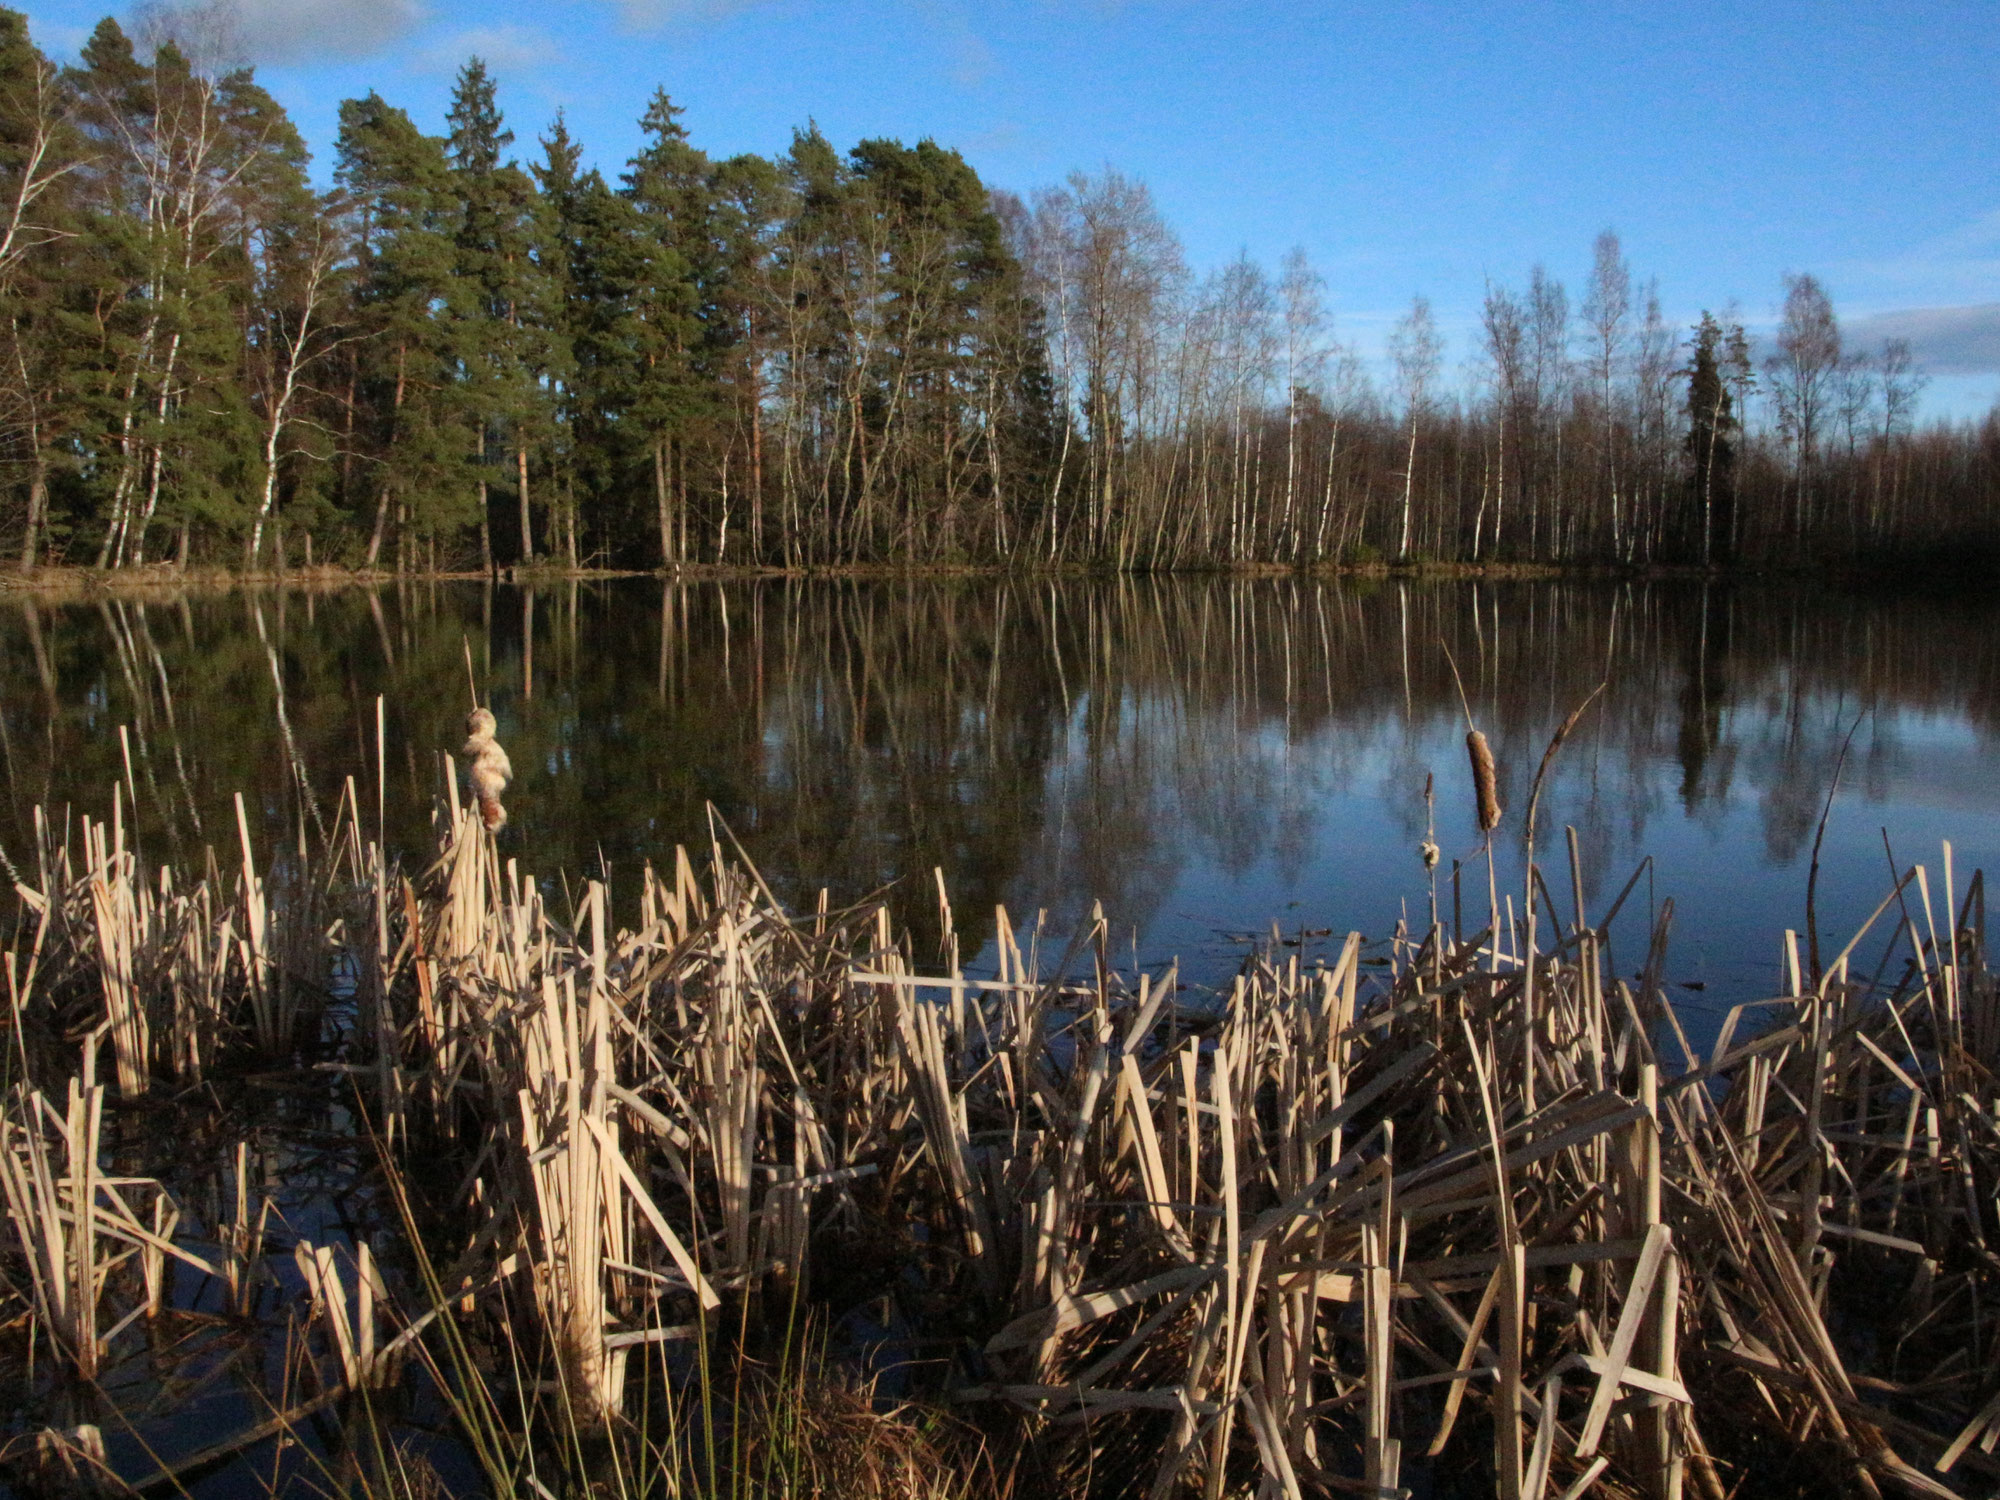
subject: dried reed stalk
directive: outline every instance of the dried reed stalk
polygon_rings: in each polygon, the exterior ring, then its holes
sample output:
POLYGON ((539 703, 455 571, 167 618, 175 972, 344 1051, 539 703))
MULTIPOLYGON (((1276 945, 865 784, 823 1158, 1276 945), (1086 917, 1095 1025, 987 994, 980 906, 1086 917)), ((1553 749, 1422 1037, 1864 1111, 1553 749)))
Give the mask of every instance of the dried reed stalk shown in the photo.
MULTIPOLYGON (((1001 928, 999 978, 918 974, 881 907, 794 921, 716 845, 705 882, 680 853, 671 883, 643 873, 637 930, 612 932, 610 891, 593 881, 563 922, 511 860, 503 870, 482 816, 449 800, 438 812, 438 861, 414 880, 365 857, 344 900, 376 947, 378 1024, 358 1032, 355 1080, 415 1080, 430 1103, 423 1142, 466 1163, 466 1299, 527 1273, 534 1296, 494 1305, 561 1354, 565 1399, 590 1424, 617 1414, 630 1351, 707 1326, 725 1298, 858 1295, 848 1262, 905 1267, 866 1294, 951 1309, 950 1342, 978 1330, 983 1369, 952 1394, 1021 1413, 1054 1471, 1134 1474, 1153 1493, 1395 1491, 1412 1464, 1494 1473, 1507 1496, 1721 1493, 1721 1463, 1803 1450, 1876 1488, 1928 1494, 1989 1489, 2000 1473, 2000 1399, 1979 1367, 1944 1382, 1916 1373, 1964 1358, 1971 1306, 1996 1294, 2000 1132, 2000 999, 1984 953, 1983 882, 1937 906, 1927 871, 1910 871, 1882 907, 1904 976, 1876 988, 1850 974, 1857 938, 1810 986, 1791 946, 1791 994, 1731 1012, 1706 1058, 1692 1052, 1665 988, 1666 910, 1636 988, 1605 963, 1609 914, 1592 926, 1574 870, 1576 918, 1553 942, 1439 929, 1399 945, 1386 972, 1365 972, 1357 935, 1326 968, 1256 956, 1215 1008, 1183 1009, 1172 984, 1120 978, 1095 917, 1050 975, 1001 928), (1872 1366, 1834 1334, 1863 1315, 1883 1323, 1872 1366), (1493 1450, 1475 1454, 1469 1411, 1484 1415, 1493 1450)), ((47 1137, 8 1126, 9 1214, 35 1234, 51 1327, 89 1342, 75 1270, 101 1254, 72 1246, 62 1205, 91 1202, 90 1180, 60 1190, 47 1137)), ((236 936, 238 1007, 255 995, 257 966, 298 962, 254 940, 248 844, 235 892, 161 884, 236 936)), ((49 930, 48 972, 101 975, 94 921, 72 920, 52 835, 30 920, 49 930)), ((1484 830, 1498 823, 1497 783, 1476 731, 1469 738, 1484 830)), ((343 1315, 331 1335, 361 1379, 365 1322, 343 1315)), ((147 1244, 109 1199, 82 1226, 147 1244)), ((315 1250, 321 1301, 338 1300, 315 1250)))
POLYGON ((217 1268, 172 1240, 179 1215, 157 1181, 105 1174, 100 1165, 104 1088, 91 1080, 70 1079, 66 1106, 60 1113, 42 1093, 17 1084, 0 1107, 0 1183, 13 1247, 27 1265, 33 1311, 72 1371, 88 1380, 96 1375, 104 1348, 138 1317, 158 1314, 164 1300, 164 1259, 171 1256, 211 1275, 217 1268), (144 1295, 108 1330, 100 1324, 100 1308, 113 1270, 135 1256, 139 1258, 144 1295), (150 1226, 133 1206, 151 1197, 150 1226))

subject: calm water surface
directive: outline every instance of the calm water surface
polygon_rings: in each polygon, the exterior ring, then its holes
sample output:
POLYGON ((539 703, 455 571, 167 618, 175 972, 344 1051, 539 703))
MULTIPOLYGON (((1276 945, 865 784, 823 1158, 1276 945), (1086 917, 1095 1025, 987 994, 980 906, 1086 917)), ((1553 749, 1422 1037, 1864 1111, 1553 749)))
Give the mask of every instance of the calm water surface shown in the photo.
POLYGON ((1942 893, 1941 840, 1952 840, 1958 893, 1975 867, 2000 863, 2000 608, 1987 601, 1857 600, 1792 586, 1131 580, 1118 582, 589 583, 532 589, 462 585, 318 593, 251 592, 69 605, 0 604, 0 843, 16 866, 30 860, 37 802, 108 812, 129 744, 143 848, 186 861, 235 840, 232 795, 241 789, 275 847, 318 835, 351 774, 373 819, 375 697, 386 698, 388 838, 407 853, 425 850, 442 757, 462 738, 468 647, 517 771, 504 850, 544 877, 604 870, 629 900, 642 862, 706 843, 711 802, 784 897, 804 905, 823 884, 838 904, 887 886, 928 960, 939 939, 935 870, 942 869, 971 964, 1000 904, 1058 946, 1099 899, 1125 956, 1216 984, 1276 925, 1312 957, 1352 928, 1381 940, 1403 919, 1427 923, 1431 891, 1418 856, 1433 776, 1442 874, 1467 861, 1467 924, 1484 919, 1484 876, 1448 647, 1502 768, 1501 881, 1518 885, 1520 830, 1535 769, 1553 729, 1601 678, 1609 685, 1555 763, 1543 796, 1541 841, 1564 912, 1570 897, 1563 825, 1577 830, 1588 903, 1599 914, 1646 855, 1653 857, 1622 917, 1621 969, 1638 967, 1650 912, 1676 901, 1668 971, 1696 1011, 1774 991, 1782 929, 1801 926, 1813 834, 1845 743, 1849 744, 1822 856, 1820 929, 1836 949, 1890 887, 1889 859, 1927 862, 1942 893))

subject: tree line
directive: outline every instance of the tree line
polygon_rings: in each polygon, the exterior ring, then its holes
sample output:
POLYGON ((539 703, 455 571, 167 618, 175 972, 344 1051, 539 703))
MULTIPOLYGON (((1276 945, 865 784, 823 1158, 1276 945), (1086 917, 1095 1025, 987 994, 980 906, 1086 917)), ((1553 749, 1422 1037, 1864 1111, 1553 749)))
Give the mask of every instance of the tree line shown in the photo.
POLYGON ((1393 331, 1385 380, 1331 335, 1324 284, 1299 251, 1273 276, 1247 258, 1198 279, 1143 185, 1108 169, 1023 198, 989 189, 959 154, 930 141, 865 140, 843 152, 809 126, 780 155, 712 157, 695 146, 664 89, 645 110, 642 147, 613 178, 590 166, 559 114, 520 161, 483 63, 463 67, 440 135, 375 94, 342 103, 330 186, 315 186, 300 134, 249 69, 211 62, 165 11, 136 39, 108 18, 64 68, 37 51, 23 15, 0 9, 0 526, 22 566, 217 563, 256 569, 330 563, 403 571, 521 566, 1087 565, 1139 569, 1409 560, 1728 564, 1992 544, 2000 423, 1920 425, 1908 348, 1848 349, 1826 292, 1810 275, 1788 278, 1783 323, 1765 356, 1729 315, 1675 330, 1607 232, 1579 305, 1539 267, 1522 288, 1491 286, 1459 380, 1445 379, 1446 343, 1421 297, 1393 331))

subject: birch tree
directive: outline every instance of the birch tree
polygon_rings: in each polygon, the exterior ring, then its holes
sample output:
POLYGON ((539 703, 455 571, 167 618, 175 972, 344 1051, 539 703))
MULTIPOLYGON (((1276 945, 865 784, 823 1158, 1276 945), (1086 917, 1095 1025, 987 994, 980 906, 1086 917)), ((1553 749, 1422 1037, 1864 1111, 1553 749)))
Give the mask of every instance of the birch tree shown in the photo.
POLYGON ((1432 389, 1443 359, 1443 341, 1436 329, 1428 299, 1418 295, 1392 332, 1389 343, 1398 392, 1402 399, 1408 435, 1407 450, 1403 471, 1403 497, 1397 558, 1410 556, 1419 426, 1431 407, 1432 389))
POLYGON ((1793 454, 1793 503, 1790 526, 1794 538, 1802 538, 1813 515, 1814 470, 1822 436, 1833 403, 1842 355, 1840 332, 1831 301, 1820 282, 1810 274, 1786 276, 1784 306, 1776 341, 1777 351, 1765 361, 1780 425, 1793 454))

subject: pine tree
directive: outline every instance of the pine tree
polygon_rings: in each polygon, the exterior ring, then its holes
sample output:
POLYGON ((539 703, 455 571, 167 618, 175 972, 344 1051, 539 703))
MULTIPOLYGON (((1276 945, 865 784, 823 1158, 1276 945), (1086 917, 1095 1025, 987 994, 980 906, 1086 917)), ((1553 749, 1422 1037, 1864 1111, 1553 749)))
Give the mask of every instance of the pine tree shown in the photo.
POLYGON ((337 179, 348 195, 357 246, 357 330, 369 337, 355 375, 356 434, 373 459, 373 514, 365 556, 369 568, 379 564, 393 501, 399 518, 398 552, 404 554, 406 530, 431 537, 482 517, 472 506, 473 484, 466 460, 474 444, 458 385, 462 363, 455 324, 434 312, 452 297, 457 277, 458 208, 441 139, 422 134, 404 112, 371 95, 341 105, 337 179))
POLYGON ((779 165, 792 206, 774 252, 771 274, 780 324, 775 368, 781 412, 781 476, 786 528, 793 538, 791 562, 828 561, 840 556, 843 514, 849 506, 851 464, 845 461, 855 446, 859 389, 853 377, 851 329, 842 326, 842 309, 851 303, 850 222, 853 214, 850 175, 838 152, 814 123, 798 130, 779 165))
POLYGON ((966 509, 990 469, 991 453, 982 453, 984 426, 974 413, 993 409, 995 398, 987 333, 1012 263, 983 183, 960 155, 927 139, 910 148, 886 139, 862 142, 851 152, 860 228, 883 237, 889 274, 877 291, 881 332, 880 370, 870 373, 873 447, 883 454, 900 454, 907 471, 874 481, 903 497, 904 513, 894 518, 894 547, 912 549, 932 561, 962 552, 966 509), (928 500, 935 513, 914 510, 928 500))
POLYGON ((765 561, 769 552, 765 507, 766 486, 764 412, 773 347, 779 322, 772 271, 774 253, 785 221, 794 204, 780 168, 766 158, 745 154, 722 161, 713 174, 713 219, 719 271, 710 298, 718 372, 733 391, 737 426, 747 430, 747 477, 749 496, 749 561, 765 561))
POLYGON ((460 72, 448 118, 451 177, 459 201, 458 255, 451 299, 466 395, 477 431, 483 515, 489 439, 512 446, 519 519, 519 556, 528 563, 535 557, 530 484, 531 448, 547 423, 539 372, 543 359, 543 329, 537 325, 549 295, 535 254, 536 196, 528 175, 500 155, 514 139, 498 111, 495 86, 482 61, 474 57, 460 72))

